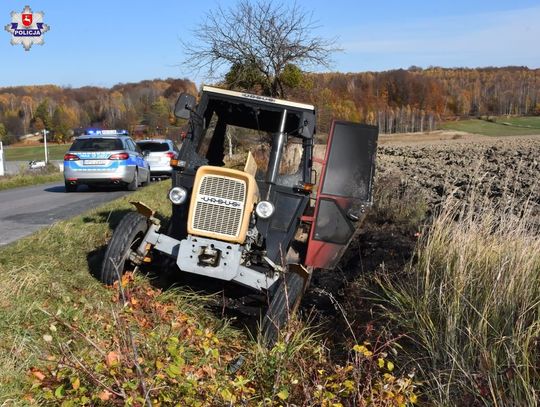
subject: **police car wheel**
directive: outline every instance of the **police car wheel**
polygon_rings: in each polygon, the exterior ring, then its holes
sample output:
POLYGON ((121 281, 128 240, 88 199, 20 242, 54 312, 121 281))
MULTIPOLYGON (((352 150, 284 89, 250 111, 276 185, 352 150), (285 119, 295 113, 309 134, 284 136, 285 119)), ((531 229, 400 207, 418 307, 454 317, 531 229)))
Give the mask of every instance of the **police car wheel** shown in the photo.
POLYGON ((77 185, 73 185, 66 182, 65 185, 65 191, 69 193, 70 192, 75 192, 77 189, 77 185))
POLYGON ((107 285, 111 285, 120 278, 126 271, 134 269, 136 265, 130 260, 130 254, 137 248, 144 237, 148 229, 148 221, 146 217, 136 212, 130 212, 123 218, 115 229, 106 251, 103 262, 100 275, 100 281, 107 285))
POLYGON ((137 190, 139 181, 138 180, 138 171, 135 171, 134 177, 132 181, 127 185, 127 190, 131 191, 135 191, 137 190))
POLYGON ((147 175, 146 180, 142 185, 144 186, 148 186, 150 184, 151 180, 150 171, 147 171, 147 175))
POLYGON ((279 284, 272 298, 267 311, 262 322, 261 329, 264 343, 270 348, 274 346, 278 339, 280 331, 284 328, 291 316, 295 313, 303 294, 305 282, 304 278, 299 274, 291 271, 284 274, 280 279, 278 283, 279 284))

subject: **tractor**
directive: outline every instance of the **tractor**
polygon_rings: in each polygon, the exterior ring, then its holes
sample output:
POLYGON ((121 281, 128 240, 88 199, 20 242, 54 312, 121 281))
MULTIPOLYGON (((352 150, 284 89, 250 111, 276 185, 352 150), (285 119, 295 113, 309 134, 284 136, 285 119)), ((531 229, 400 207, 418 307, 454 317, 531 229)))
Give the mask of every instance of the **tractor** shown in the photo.
POLYGON ((140 202, 134 202, 136 210, 125 215, 114 231, 105 254, 100 275, 102 283, 113 284, 126 271, 142 265, 158 252, 174 264, 175 271, 230 282, 262 294, 268 299, 261 325, 261 333, 266 344, 271 346, 278 340, 280 332, 296 309, 315 269, 332 271, 355 236, 371 204, 378 133, 377 126, 333 120, 327 139, 324 157, 315 158, 316 109, 312 105, 252 94, 204 86, 198 100, 190 94, 180 94, 175 107, 175 116, 187 120, 188 125, 179 155, 171 161, 172 170, 171 187, 168 197, 172 204, 172 214, 167 228, 162 227, 153 210, 140 202), (267 145, 266 154, 248 152, 242 169, 226 165, 228 131, 232 128, 264 135, 261 144, 267 145), (287 152, 293 146, 298 154, 297 159, 285 164, 287 152))

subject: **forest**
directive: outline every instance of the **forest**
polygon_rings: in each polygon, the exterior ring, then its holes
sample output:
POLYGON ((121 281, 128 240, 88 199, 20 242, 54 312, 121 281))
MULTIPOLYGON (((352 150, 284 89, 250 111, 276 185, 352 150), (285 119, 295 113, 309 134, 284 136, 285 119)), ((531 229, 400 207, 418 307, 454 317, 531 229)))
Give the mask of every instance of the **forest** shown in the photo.
MULTIPOLYGON (((318 110, 318 132, 327 132, 332 118, 377 124, 382 133, 418 132, 435 130, 441 122, 463 118, 508 115, 519 116, 540 114, 540 69, 530 69, 526 67, 448 68, 432 67, 425 69, 414 67, 381 72, 345 73, 303 73, 300 80, 286 90, 287 98, 314 104, 318 110)), ((182 92, 198 93, 196 84, 188 79, 174 79, 170 78, 115 85, 111 88, 89 87, 74 88, 51 85, 8 87, 0 89, 0 139, 7 144, 16 141, 18 136, 46 129, 51 130, 56 142, 67 142, 75 130, 88 127, 136 129, 150 135, 172 136, 178 125, 172 111, 178 94, 182 92)), ((231 87, 226 80, 217 86, 231 87)))
POLYGON ((540 69, 529 69, 525 67, 483 68, 472 69, 462 68, 449 69, 436 67, 427 69, 412 67, 407 70, 397 70, 382 72, 348 73, 325 73, 306 76, 305 85, 293 90, 293 94, 316 105, 318 109, 320 129, 326 129, 332 117, 378 125, 382 133, 420 132, 434 130, 441 121, 463 118, 510 115, 522 116, 540 114, 540 69))

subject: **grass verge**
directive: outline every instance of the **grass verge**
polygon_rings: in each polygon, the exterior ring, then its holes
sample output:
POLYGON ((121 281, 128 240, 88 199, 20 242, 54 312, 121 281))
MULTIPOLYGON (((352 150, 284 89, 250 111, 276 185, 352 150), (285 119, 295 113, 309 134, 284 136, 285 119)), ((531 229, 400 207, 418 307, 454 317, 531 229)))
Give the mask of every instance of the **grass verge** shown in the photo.
MULTIPOLYGON (((17 147, 10 146, 6 147, 4 151, 6 161, 19 161, 42 160, 44 159, 44 148, 43 144, 38 146, 15 146, 17 147)), ((69 144, 48 144, 48 150, 49 160, 62 160, 65 153, 69 148, 69 144)))
POLYGON ((8 246, 0 251, 0 382, 0 403, 7 405, 41 404, 70 406, 91 405, 164 405, 224 406, 229 405, 268 406, 285 404, 335 406, 366 404, 392 406, 416 402, 416 384, 389 359, 390 344, 355 343, 349 350, 349 359, 340 365, 333 363, 323 342, 299 321, 292 323, 273 349, 266 349, 242 331, 231 327, 227 320, 215 317, 205 306, 212 298, 180 288, 162 292, 147 279, 127 276, 120 285, 111 289, 103 286, 92 276, 99 268, 107 240, 123 215, 131 209, 128 200, 144 201, 166 217, 170 215, 170 206, 165 198, 169 186, 165 182, 155 184, 68 221, 64 221, 8 246))
POLYGON ((406 274, 398 280, 388 275, 380 278, 380 284, 384 292, 382 306, 384 317, 390 319, 392 328, 410 335, 413 341, 408 348, 408 362, 413 361, 425 381, 427 396, 434 405, 447 406, 479 406, 538 405, 540 382, 540 349, 537 342, 540 337, 540 287, 537 283, 540 270, 540 238, 537 221, 527 208, 519 208, 520 217, 515 215, 516 209, 510 205, 502 208, 482 197, 472 196, 470 202, 449 201, 427 230, 417 249, 414 262, 410 263, 406 274))
POLYGON ((3 190, 25 186, 37 185, 50 182, 61 181, 63 180, 63 174, 57 170, 53 172, 41 172, 31 173, 27 172, 11 176, 0 177, 0 191, 3 190))

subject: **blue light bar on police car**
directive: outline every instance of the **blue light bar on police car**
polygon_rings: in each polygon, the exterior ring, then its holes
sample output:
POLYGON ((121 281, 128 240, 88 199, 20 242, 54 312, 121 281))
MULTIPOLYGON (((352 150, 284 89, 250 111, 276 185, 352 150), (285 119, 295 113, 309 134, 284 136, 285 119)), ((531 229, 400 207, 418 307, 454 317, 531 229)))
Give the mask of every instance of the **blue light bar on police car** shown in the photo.
POLYGON ((128 135, 128 131, 126 130, 86 130, 85 134, 88 135, 128 135))

